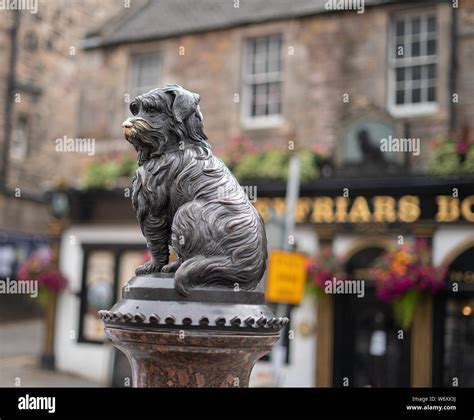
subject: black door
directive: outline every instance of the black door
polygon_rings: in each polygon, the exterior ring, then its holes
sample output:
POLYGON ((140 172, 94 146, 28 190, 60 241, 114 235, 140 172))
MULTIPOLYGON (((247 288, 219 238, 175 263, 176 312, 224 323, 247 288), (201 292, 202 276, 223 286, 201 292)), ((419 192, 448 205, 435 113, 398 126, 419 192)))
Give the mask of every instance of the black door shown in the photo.
POLYGON ((365 298, 359 298, 355 296, 336 296, 335 301, 335 314, 333 374, 333 383, 335 387, 349 386, 358 387, 372 386, 377 387, 408 387, 410 383, 410 343, 409 334, 404 333, 402 338, 399 330, 394 324, 391 306, 379 301, 375 295, 374 287, 366 287, 365 298))
POLYGON ((384 250, 380 248, 367 248, 355 254, 346 264, 346 272, 350 275, 350 279, 359 280, 364 280, 365 288, 365 296, 359 298, 355 295, 335 295, 334 303, 333 386, 338 387, 348 386, 355 387, 408 387, 410 383, 410 340, 409 333, 402 332, 394 323, 392 306, 377 299, 373 280, 369 279, 367 268, 384 250))

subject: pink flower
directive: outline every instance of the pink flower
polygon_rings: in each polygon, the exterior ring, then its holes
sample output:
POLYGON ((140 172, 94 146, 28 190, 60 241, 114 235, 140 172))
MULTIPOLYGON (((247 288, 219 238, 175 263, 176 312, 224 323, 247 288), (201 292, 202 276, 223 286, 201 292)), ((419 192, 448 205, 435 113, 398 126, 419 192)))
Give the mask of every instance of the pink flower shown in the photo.
POLYGON ((42 273, 38 279, 39 287, 44 287, 52 291, 53 293, 58 294, 67 287, 68 281, 60 273, 56 271, 42 273))
POLYGON ((322 156, 327 156, 328 153, 327 146, 323 144, 319 143, 317 143, 311 147, 311 149, 313 152, 322 156))
POLYGON ((37 280, 40 288, 45 288, 50 290, 56 294, 60 293, 67 286, 68 282, 66 278, 59 272, 55 266, 53 259, 53 251, 49 248, 43 248, 33 253, 27 260, 24 260, 17 273, 17 277, 21 280, 37 280))
POLYGON ((395 261, 400 257, 399 250, 387 252, 376 260, 372 272, 376 280, 377 296, 384 301, 389 302, 398 297, 413 289, 420 292, 433 294, 438 292, 444 285, 446 274, 446 267, 433 267, 430 262, 431 256, 431 250, 428 246, 426 240, 421 239, 412 244, 407 244, 402 247, 405 253, 412 256, 408 262, 405 270, 391 270, 391 267, 396 267, 395 261))

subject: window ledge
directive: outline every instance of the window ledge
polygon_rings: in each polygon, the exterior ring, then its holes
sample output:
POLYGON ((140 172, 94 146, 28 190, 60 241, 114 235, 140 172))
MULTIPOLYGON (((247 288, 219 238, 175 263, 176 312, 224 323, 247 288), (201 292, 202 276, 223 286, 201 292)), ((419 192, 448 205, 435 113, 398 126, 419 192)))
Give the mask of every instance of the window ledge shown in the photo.
POLYGON ((436 102, 431 104, 410 105, 402 106, 398 106, 390 105, 388 108, 389 113, 394 117, 403 117, 407 118, 412 117, 416 117, 428 115, 435 113, 439 111, 439 106, 436 102))
POLYGON ((253 118, 249 117, 243 118, 241 122, 244 129, 261 129, 278 128, 283 124, 284 120, 281 116, 271 116, 267 117, 259 117, 253 118))

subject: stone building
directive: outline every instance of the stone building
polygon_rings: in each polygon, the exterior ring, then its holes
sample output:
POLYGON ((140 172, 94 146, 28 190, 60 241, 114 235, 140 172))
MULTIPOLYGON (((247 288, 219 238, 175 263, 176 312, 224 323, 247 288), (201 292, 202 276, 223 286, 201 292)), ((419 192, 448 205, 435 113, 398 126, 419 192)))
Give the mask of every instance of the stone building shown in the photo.
POLYGON ((108 140, 121 139, 120 122, 127 113, 126 102, 137 94, 166 83, 177 83, 201 94, 201 107, 206 118, 205 129, 212 143, 220 151, 232 137, 247 136, 259 147, 286 148, 290 139, 299 147, 323 146, 338 163, 345 159, 341 140, 351 121, 372 116, 394 126, 394 135, 421 138, 422 154, 412 158, 412 166, 418 169, 425 166, 430 153, 430 144, 435 136, 451 132, 460 121, 472 121, 472 8, 470 1, 460 1, 458 10, 451 7, 451 2, 434 1, 426 8, 426 2, 366 0, 364 10, 331 10, 326 1, 273 1, 270 8, 265 1, 220 2, 201 1, 197 7, 180 0, 173 2, 150 2, 134 13, 123 13, 123 20, 90 35, 85 42, 87 57, 82 70, 81 109, 77 130, 80 136, 108 140), (399 47, 406 48, 404 57, 396 59, 399 47), (453 102, 452 97, 456 92, 460 95, 453 102))
MULTIPOLYGON (((50 228, 49 223, 50 215, 44 192, 56 186, 58 182, 73 180, 79 176, 73 165, 79 153, 56 150, 56 139, 72 138, 76 137, 79 102, 79 62, 84 54, 81 45, 81 41, 89 29, 123 9, 123 3, 110 0, 101 1, 33 0, 22 2, 3 2, 0 11, 0 223, 0 278, 14 277, 19 264, 31 251, 45 245, 49 240, 50 228)), ((23 305, 29 300, 20 300, 20 296, 2 296, 2 316, 14 317, 28 312, 23 305)))
MULTIPOLYGON (((129 115, 128 104, 134 96, 166 83, 177 83, 201 95, 201 107, 205 120, 205 131, 218 155, 225 152, 230 139, 246 137, 259 149, 287 150, 290 140, 299 148, 316 148, 327 151, 333 176, 302 187, 298 210, 296 239, 301 251, 311 255, 323 244, 330 245, 353 269, 365 269, 367 260, 380 253, 396 235, 427 236, 433 244, 433 261, 453 264, 460 273, 469 269, 458 262, 470 255, 474 241, 470 206, 459 218, 436 220, 435 198, 459 188, 462 201, 469 204, 473 196, 472 179, 439 179, 421 176, 425 173, 434 137, 472 128, 474 87, 474 6, 472 0, 446 1, 372 0, 348 2, 317 0, 199 0, 118 1, 78 2, 63 8, 61 2, 44 2, 43 11, 50 21, 38 35, 38 48, 18 55, 18 71, 26 86, 20 103, 13 103, 17 135, 10 141, 21 154, 25 130, 41 139, 23 164, 12 162, 8 186, 35 193, 54 181, 57 172, 72 186, 79 185, 80 169, 98 157, 80 153, 53 153, 51 142, 58 138, 95 139, 95 154, 129 151, 121 132, 121 122, 129 115), (388 196, 391 203, 419 200, 420 217, 373 224, 372 213, 365 212, 362 221, 339 223, 330 204, 346 189, 361 203, 388 196), (420 152, 381 154, 373 149, 382 138, 419 140, 420 152), (29 113, 36 111, 35 127, 29 128, 29 113), (66 27, 54 36, 53 23, 66 27), (342 2, 355 7, 340 10, 342 2), (42 64, 32 73, 28 66, 42 64)), ((104 345, 101 324, 96 315, 106 297, 113 300, 143 258, 144 242, 123 191, 72 193, 74 212, 62 242, 62 268, 71 280, 71 287, 60 299, 58 316, 57 357, 59 367, 109 384, 123 362, 112 348, 104 345)), ((362 369, 354 372, 355 366, 367 366, 358 346, 367 347, 372 332, 357 323, 359 314, 368 313, 371 320, 380 307, 370 286, 370 299, 359 305, 340 295, 317 306, 307 302, 290 314, 297 338, 287 343, 286 385, 343 386, 343 378, 350 377, 351 385, 364 386, 369 380, 362 369)), ((444 385, 460 371, 471 372, 472 358, 467 357, 461 367, 450 364, 462 351, 454 347, 454 308, 472 305, 472 288, 467 283, 461 299, 453 298, 447 289, 439 301, 427 300, 419 310, 410 341, 401 344, 393 339, 394 329, 387 326, 385 351, 391 366, 399 375, 386 375, 384 385, 444 385)), ((34 202, 1 196, 0 203, 12 210, 1 211, 2 228, 13 220, 27 232, 46 227, 38 215, 47 211, 34 202)), ((265 216, 270 208, 282 209, 285 184, 259 185, 257 207, 265 216)), ((268 363, 262 362, 255 371, 254 383, 268 384, 268 363)), ((22 25, 17 35, 41 28, 32 15, 30 25, 22 25)), ((7 90, 7 73, 0 68, 0 87, 7 90)), ((10 28, 14 21, 11 13, 0 25, 10 28)), ((0 39, 8 48, 0 53, 9 57, 7 38, 0 39)), ((466 343, 463 352, 469 353, 468 337, 461 337, 466 343)), ((461 385, 469 384, 469 376, 462 377, 461 385)), ((389 318, 389 308, 382 307, 383 315, 389 318)), ((34 34, 27 40, 34 45, 34 34)))
POLYGON ((75 160, 75 153, 63 153, 57 149, 55 139, 76 138, 79 98, 79 63, 83 58, 82 39, 90 29, 121 10, 124 4, 112 0, 79 2, 38 0, 29 2, 18 2, 24 9, 0 10, 0 27, 2 47, 0 51, 1 68, 0 79, 2 117, 0 121, 0 142, 2 153, 2 194, 0 198, 0 229, 22 231, 26 233, 47 233, 47 213, 42 201, 42 193, 62 179, 75 179, 77 175, 70 163, 75 160))
MULTIPOLYGON (((296 242, 300 251, 312 256, 321 246, 330 246, 352 275, 364 271, 400 234, 409 240, 424 238, 432 245, 433 263, 451 266, 445 291, 419 304, 410 337, 399 341, 390 306, 376 300, 373 279, 368 279, 365 300, 350 296, 331 296, 316 306, 311 298, 289 312, 294 340, 285 339, 284 385, 297 386, 447 386, 457 377, 461 386, 469 386, 473 363, 470 336, 463 333, 473 320, 461 315, 474 305, 472 283, 462 281, 460 295, 453 295, 448 286, 451 277, 470 279, 467 261, 474 248, 472 177, 444 179, 425 175, 435 136, 458 133, 462 127, 468 133, 473 120, 473 5, 471 1, 355 1, 365 9, 338 10, 338 2, 297 0, 201 1, 174 0, 143 3, 132 11, 124 10, 117 19, 89 34, 84 41, 86 59, 80 62, 80 110, 76 136, 95 138, 103 151, 128 150, 121 133, 121 121, 129 115, 128 104, 134 96, 166 83, 177 83, 200 94, 206 132, 217 154, 225 153, 231 138, 246 137, 259 149, 287 150, 289 140, 301 148, 328 150, 333 176, 302 185, 297 208, 296 242), (380 142, 383 138, 419 140, 419 152, 380 154, 380 142), (459 189, 459 201, 448 195, 459 189), (372 325, 381 316, 384 326, 372 325), (445 212, 448 201, 453 212, 445 212)), ((58 332, 58 366, 110 384, 123 385, 122 368, 128 366, 119 353, 103 343, 103 329, 96 310, 110 306, 143 258, 144 242, 124 191, 74 193, 76 211, 62 241, 63 267, 77 293, 65 293, 60 302, 58 332), (77 329, 77 340, 70 340, 70 332, 77 329)), ((269 217, 271 208, 281 213, 284 208, 285 183, 254 182, 259 194, 255 205, 267 220, 269 237, 278 235, 269 217)), ((263 361, 257 365, 252 382, 259 385, 270 384, 273 365, 263 361)))

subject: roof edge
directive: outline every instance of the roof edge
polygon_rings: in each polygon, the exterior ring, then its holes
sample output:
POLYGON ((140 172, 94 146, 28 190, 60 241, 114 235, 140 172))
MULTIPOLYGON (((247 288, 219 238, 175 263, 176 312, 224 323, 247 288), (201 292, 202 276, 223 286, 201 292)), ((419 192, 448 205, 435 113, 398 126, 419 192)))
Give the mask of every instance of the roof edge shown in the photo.
MULTIPOLYGON (((134 39, 107 41, 99 42, 101 41, 88 42, 86 37, 83 41, 83 50, 103 49, 136 43, 157 41, 166 39, 177 38, 186 35, 190 35, 199 34, 227 29, 231 29, 256 24, 274 22, 284 20, 331 14, 336 13, 353 13, 353 10, 325 10, 297 13, 265 18, 266 19, 245 19, 240 22, 228 24, 215 24, 201 29, 193 30, 185 30, 178 32, 172 32, 159 36, 154 35, 152 36, 138 37, 134 39)), ((371 9, 375 7, 382 7, 397 3, 401 3, 407 0, 386 0, 382 3, 365 5, 365 9, 371 9)), ((144 6, 137 8, 136 13, 149 5, 151 0, 148 0, 144 6)), ((433 0, 434 3, 440 0, 433 0)), ((94 37, 97 38, 97 32, 94 37)))

